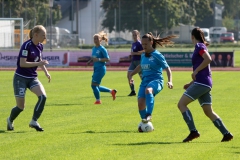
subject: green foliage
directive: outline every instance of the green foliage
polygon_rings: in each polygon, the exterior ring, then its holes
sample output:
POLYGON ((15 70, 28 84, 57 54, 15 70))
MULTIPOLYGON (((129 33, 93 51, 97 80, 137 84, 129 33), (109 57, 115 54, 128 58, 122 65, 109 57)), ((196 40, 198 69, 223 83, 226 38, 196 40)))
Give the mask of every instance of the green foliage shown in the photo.
MULTIPOLYGON (((30 22, 28 28, 32 28, 34 25, 41 24, 46 26, 47 22, 49 19, 50 8, 49 7, 49 0, 23 0, 10 0, 6 2, 6 0, 5 0, 4 5, 4 17, 7 18, 13 17, 16 18, 24 18, 24 22, 27 23, 30 19, 30 22)), ((60 6, 56 5, 54 5, 52 9, 52 23, 55 24, 61 19, 61 13, 60 6)))
POLYGON ((195 16, 196 15, 197 16, 196 20, 202 21, 205 17, 207 17, 211 15, 213 15, 213 11, 210 7, 210 5, 209 1, 205 1, 199 0, 197 4, 195 1, 195 4, 192 4, 196 6, 194 7, 196 12, 195 16))
POLYGON ((231 0, 231 2, 228 0, 222 0, 224 4, 224 8, 223 17, 228 16, 233 18, 234 19, 239 17, 239 12, 240 4, 239 0, 231 0))
POLYGON ((143 31, 153 31, 157 30, 161 32, 168 28, 172 28, 170 27, 176 26, 180 23, 187 24, 194 24, 197 19, 201 19, 205 16, 207 16, 213 12, 210 8, 208 0, 195 1, 183 0, 140 0, 142 1, 136 0, 118 0, 114 1, 108 0, 104 0, 101 7, 105 10, 106 16, 102 24, 103 28, 108 28, 110 32, 114 30, 116 31, 120 31, 137 29, 143 31), (116 21, 116 26, 114 25, 116 21))
POLYGON ((234 22, 233 17, 232 17, 228 15, 226 15, 223 19, 223 26, 227 28, 229 30, 234 30, 235 29, 235 25, 234 22))
MULTIPOLYGON (((187 144, 181 142, 189 133, 188 129, 177 107, 177 103, 184 91, 181 86, 190 81, 191 72, 179 72, 173 71, 173 79, 174 89, 171 90, 166 87, 155 97, 155 107, 153 113, 153 124, 156 130, 151 133, 137 133, 137 126, 140 121, 137 105, 136 97, 127 97, 130 91, 126 77, 127 67, 125 72, 108 71, 103 80, 102 85, 112 88, 118 89, 117 99, 113 102, 109 93, 101 93, 102 105, 92 105, 95 101, 90 84, 92 72, 64 72, 50 71, 52 78, 52 82, 48 84, 47 79, 42 71, 39 71, 39 78, 46 90, 48 97, 44 111, 39 121, 40 125, 46 130, 42 133, 38 132, 28 127, 37 98, 35 95, 28 90, 26 98, 26 108, 14 122, 15 131, 10 132, 6 131, 6 118, 9 116, 11 108, 16 104, 13 96, 12 81, 13 71, 1 71, 0 86, 0 135, 1 139, 0 148, 0 159, 16 160, 14 159, 35 160, 49 159, 54 160, 73 160, 77 159, 86 160, 130 160, 135 159, 144 160, 148 159, 179 160, 201 160, 205 159, 218 160, 238 160, 240 156, 239 148, 240 144, 239 120, 238 119, 240 112, 238 96, 232 95, 239 95, 239 90, 235 87, 239 85, 240 74, 237 72, 213 72, 214 86, 212 92, 213 107, 215 112, 220 116, 227 127, 235 137, 231 142, 223 143, 220 142, 222 135, 215 127, 211 121, 205 116, 197 101, 189 105, 197 127, 201 134, 201 137, 187 144)), ((139 76, 134 77, 137 91, 140 81, 139 76)), ((164 72, 164 77, 166 80, 166 73, 164 72)))

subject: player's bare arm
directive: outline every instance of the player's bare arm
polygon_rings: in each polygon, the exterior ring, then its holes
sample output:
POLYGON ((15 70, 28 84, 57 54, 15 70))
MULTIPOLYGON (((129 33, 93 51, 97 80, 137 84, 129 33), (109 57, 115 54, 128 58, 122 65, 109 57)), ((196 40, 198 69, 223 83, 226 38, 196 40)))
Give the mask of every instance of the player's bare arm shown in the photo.
POLYGON ((168 87, 168 88, 173 89, 172 77, 172 73, 170 67, 169 67, 165 69, 167 73, 168 81, 167 83, 168 87))

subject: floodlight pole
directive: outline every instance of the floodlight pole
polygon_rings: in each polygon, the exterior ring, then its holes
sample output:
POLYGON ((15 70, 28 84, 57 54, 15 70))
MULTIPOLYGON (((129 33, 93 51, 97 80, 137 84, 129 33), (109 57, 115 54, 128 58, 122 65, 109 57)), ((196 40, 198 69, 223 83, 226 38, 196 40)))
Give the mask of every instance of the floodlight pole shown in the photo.
POLYGON ((4 19, 4 0, 2 0, 2 16, 4 19))
POLYGON ((73 30, 73 22, 74 18, 73 5, 73 0, 71 0, 71 18, 72 16, 71 23, 71 33, 72 35, 74 31, 73 30))
POLYGON ((76 36, 77 46, 79 43, 79 0, 76 0, 76 36))
POLYGON ((144 28, 144 0, 142 0, 142 29, 143 35, 145 33, 144 28))
POLYGON ((53 1, 55 0, 49 0, 50 14, 50 51, 52 51, 52 13, 53 1))

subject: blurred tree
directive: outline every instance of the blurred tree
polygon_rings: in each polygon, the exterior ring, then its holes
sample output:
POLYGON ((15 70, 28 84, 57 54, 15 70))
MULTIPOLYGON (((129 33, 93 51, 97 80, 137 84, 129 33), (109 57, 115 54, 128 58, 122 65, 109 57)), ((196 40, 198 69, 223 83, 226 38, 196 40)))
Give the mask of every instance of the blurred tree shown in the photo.
POLYGON ((195 20, 202 21, 205 17, 212 16, 214 12, 213 10, 210 6, 210 2, 207 0, 197 0, 199 1, 194 1, 194 4, 191 4, 196 6, 194 6, 196 13, 196 15, 195 20))
POLYGON ((235 28, 234 20, 232 16, 226 15, 223 20, 223 26, 227 28, 229 30, 234 30, 235 28))
POLYGON ((224 4, 224 8, 223 17, 224 17, 223 21, 223 25, 229 29, 230 30, 239 30, 239 24, 238 24, 240 17, 240 1, 238 0, 231 0, 231 2, 230 4, 228 0, 222 0, 224 4), (237 20, 235 24, 234 22, 234 19, 237 20))
POLYGON ((149 32, 157 30, 161 32, 168 28, 169 29, 174 26, 176 26, 180 23, 187 25, 188 24, 194 24, 196 21, 196 19, 201 19, 205 16, 212 13, 208 0, 194 0, 196 1, 188 0, 113 0, 103 0, 102 7, 104 11, 106 16, 102 23, 102 27, 109 29, 109 32, 116 31, 120 31, 137 29, 145 32, 147 28, 149 32), (119 21, 122 23, 119 25, 119 21))
MULTIPOLYGON (((18 18, 23 17, 24 19, 24 23, 30 22, 28 27, 31 28, 35 25, 40 24, 44 25, 45 26, 48 24, 47 21, 49 18, 49 9, 50 11, 49 4, 49 0, 10 0, 6 1, 6 0, 4 2, 4 17, 7 18, 18 18)), ((61 19, 61 10, 60 6, 55 4, 52 9, 52 20, 53 26, 58 21, 61 19)))
POLYGON ((224 8, 225 6, 223 16, 230 15, 234 17, 232 18, 237 18, 240 11, 240 1, 238 0, 231 0, 231 2, 230 4, 228 0, 222 0, 224 4, 224 8))

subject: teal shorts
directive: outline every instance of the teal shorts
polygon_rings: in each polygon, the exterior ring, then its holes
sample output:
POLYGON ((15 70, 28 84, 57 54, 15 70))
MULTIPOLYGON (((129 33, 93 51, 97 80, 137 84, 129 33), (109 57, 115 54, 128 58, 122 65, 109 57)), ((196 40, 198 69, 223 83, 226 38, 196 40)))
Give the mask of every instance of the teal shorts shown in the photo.
POLYGON ((101 84, 101 81, 104 76, 106 73, 106 67, 104 66, 100 66, 102 67, 94 67, 94 71, 92 77, 92 83, 95 83, 99 85, 101 84))
POLYGON ((157 80, 154 80, 152 81, 145 86, 141 84, 138 92, 138 99, 141 98, 145 98, 145 94, 146 96, 145 92, 146 88, 153 88, 154 96, 158 94, 163 88, 163 85, 161 81, 157 80))
POLYGON ((194 100, 198 99, 200 105, 202 106, 206 104, 212 104, 212 100, 210 90, 211 92, 211 88, 198 84, 192 83, 187 89, 184 94, 185 95, 190 98, 194 101, 194 100))

